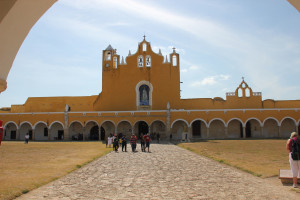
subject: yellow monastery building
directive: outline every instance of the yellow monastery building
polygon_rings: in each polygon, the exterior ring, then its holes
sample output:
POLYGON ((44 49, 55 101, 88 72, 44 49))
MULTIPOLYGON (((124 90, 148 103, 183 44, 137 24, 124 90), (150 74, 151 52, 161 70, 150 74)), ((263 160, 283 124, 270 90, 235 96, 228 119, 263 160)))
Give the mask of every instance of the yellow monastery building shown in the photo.
POLYGON ((289 100, 285 101, 263 100, 260 92, 253 92, 244 79, 234 92, 226 93, 226 100, 219 97, 214 98, 180 99, 180 65, 179 54, 174 50, 166 59, 160 52, 156 53, 152 51, 150 43, 144 39, 138 46, 137 53, 129 55, 123 60, 110 45, 102 53, 102 91, 99 95, 72 97, 29 97, 24 105, 12 105, 10 111, 0 111, 0 117, 4 125, 4 140, 24 140, 25 134, 29 134, 31 139, 36 141, 57 140, 104 140, 109 134, 120 133, 128 136, 133 133, 137 135, 150 132, 153 136, 159 133, 162 139, 169 139, 171 135, 173 140, 217 139, 248 138, 288 138, 292 131, 300 131, 300 100, 289 100))

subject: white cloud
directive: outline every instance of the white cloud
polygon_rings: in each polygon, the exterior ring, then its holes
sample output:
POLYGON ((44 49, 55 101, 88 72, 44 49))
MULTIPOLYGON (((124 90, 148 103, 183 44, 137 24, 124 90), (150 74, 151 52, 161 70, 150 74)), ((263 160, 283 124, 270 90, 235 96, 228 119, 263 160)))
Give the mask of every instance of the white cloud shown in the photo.
POLYGON ((220 82, 220 81, 224 81, 229 79, 230 76, 228 75, 215 75, 217 76, 212 76, 206 77, 201 81, 195 81, 192 83, 191 84, 192 87, 199 86, 208 86, 206 85, 210 86, 214 85, 220 82))
POLYGON ((189 70, 185 69, 181 69, 180 72, 183 73, 187 72, 189 70))

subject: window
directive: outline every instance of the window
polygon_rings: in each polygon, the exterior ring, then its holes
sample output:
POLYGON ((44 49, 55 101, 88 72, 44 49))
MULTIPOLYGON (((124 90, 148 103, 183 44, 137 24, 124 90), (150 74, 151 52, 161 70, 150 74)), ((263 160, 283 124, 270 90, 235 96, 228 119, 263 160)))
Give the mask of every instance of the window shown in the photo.
POLYGON ((146 51, 147 49, 147 44, 145 43, 143 43, 143 51, 146 51))
POLYGON ((242 97, 243 95, 242 89, 240 89, 242 88, 238 89, 238 97, 242 97))
POLYGON ((117 57, 114 57, 113 60, 113 68, 115 68, 116 70, 117 66, 117 57))
POLYGON ((139 56, 138 59, 138 67, 143 67, 143 56, 139 56))
POLYGON ((250 97, 250 90, 251 89, 247 88, 245 90, 245 95, 246 97, 250 97))
POLYGON ((111 53, 110 52, 106 52, 105 55, 105 60, 110 61, 111 59, 111 53))
POLYGON ((47 137, 48 135, 48 128, 44 128, 44 136, 47 137))
POLYGON ((177 57, 178 56, 174 55, 173 54, 172 59, 173 66, 177 66, 177 57))
POLYGON ((151 67, 151 56, 146 56, 146 67, 151 67))

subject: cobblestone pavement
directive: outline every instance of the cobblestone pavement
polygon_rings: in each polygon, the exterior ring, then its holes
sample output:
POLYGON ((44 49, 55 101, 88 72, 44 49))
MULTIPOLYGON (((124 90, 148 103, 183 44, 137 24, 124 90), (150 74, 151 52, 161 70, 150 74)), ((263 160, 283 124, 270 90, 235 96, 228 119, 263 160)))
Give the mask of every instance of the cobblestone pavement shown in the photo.
POLYGON ((276 184, 272 184, 265 180, 216 162, 183 149, 171 144, 151 144, 151 153, 145 153, 140 151, 136 153, 128 152, 110 153, 64 177, 19 197, 18 199, 115 199, 295 199, 299 198, 298 194, 290 190, 291 187, 286 187, 276 184))

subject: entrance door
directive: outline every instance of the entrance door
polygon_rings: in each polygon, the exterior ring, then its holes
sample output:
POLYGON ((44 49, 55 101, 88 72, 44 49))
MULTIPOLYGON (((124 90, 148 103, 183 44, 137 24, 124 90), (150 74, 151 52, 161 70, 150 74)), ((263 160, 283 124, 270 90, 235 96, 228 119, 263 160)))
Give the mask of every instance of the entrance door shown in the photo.
POLYGON ((64 130, 58 130, 58 140, 63 140, 64 136, 64 130))
POLYGON ((248 121, 246 124, 246 138, 251 138, 251 123, 248 121))
POLYGON ((140 123, 139 121, 138 128, 138 136, 140 139, 140 135, 143 134, 147 134, 149 130, 148 124, 146 122, 142 121, 140 123))
POLYGON ((90 131, 90 140, 99 140, 99 127, 98 126, 94 126, 90 131))

